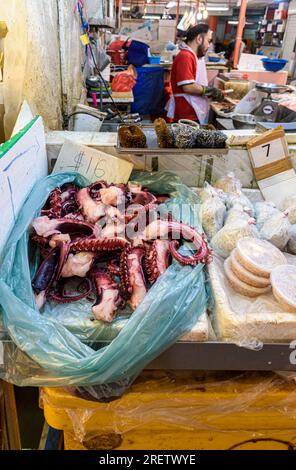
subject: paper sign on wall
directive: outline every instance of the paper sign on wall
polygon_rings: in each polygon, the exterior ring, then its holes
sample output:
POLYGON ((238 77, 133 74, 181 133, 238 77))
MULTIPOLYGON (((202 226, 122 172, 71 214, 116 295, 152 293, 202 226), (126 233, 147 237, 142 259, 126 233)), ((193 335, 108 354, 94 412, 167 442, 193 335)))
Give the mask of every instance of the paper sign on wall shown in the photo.
POLYGON ((129 162, 120 159, 108 154, 89 147, 76 144, 69 140, 66 140, 61 150, 54 168, 53 172, 77 172, 88 179, 91 183, 100 180, 104 180, 110 183, 118 184, 121 183, 127 183, 133 169, 133 165, 129 162))

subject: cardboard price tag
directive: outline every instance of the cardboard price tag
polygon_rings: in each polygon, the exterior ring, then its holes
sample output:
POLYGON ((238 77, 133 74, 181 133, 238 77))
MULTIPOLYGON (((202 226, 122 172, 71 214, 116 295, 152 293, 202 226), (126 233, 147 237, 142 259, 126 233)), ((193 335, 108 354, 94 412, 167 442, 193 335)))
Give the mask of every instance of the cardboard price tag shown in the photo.
POLYGON ((79 173, 88 179, 91 183, 100 180, 104 180, 110 183, 118 184, 123 183, 127 183, 133 169, 133 164, 127 161, 118 158, 114 156, 86 146, 76 144, 70 140, 66 140, 61 150, 54 168, 53 172, 71 172, 73 171, 79 173))
POLYGON ((273 202, 279 207, 284 198, 295 192, 296 178, 289 155, 289 151, 283 126, 279 126, 275 129, 264 133, 252 139, 246 144, 251 162, 253 167, 254 173, 260 189, 265 199, 273 202))
POLYGON ((281 138, 273 140, 269 142, 263 143, 255 147, 251 148, 249 152, 250 152, 254 168, 258 168, 284 158, 286 159, 285 148, 281 138))
POLYGON ((247 143, 247 147, 251 162, 254 169, 255 177, 259 180, 270 177, 281 172, 292 168, 289 156, 289 152, 284 130, 281 126, 280 126, 275 129, 264 133, 263 134, 252 139, 247 143))

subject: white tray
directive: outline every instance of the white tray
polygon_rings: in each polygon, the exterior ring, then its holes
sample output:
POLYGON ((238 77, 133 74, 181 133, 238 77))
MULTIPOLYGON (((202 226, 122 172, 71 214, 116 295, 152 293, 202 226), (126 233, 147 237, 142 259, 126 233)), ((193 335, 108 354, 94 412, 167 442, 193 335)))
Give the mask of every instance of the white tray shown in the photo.
MULTIPOLYGON (((253 299, 237 294, 230 286, 224 273, 223 263, 223 259, 215 256, 213 262, 208 267, 215 304, 212 320, 214 329, 219 339, 225 341, 232 341, 239 344, 252 347, 257 341, 264 342, 290 342, 296 339, 296 314, 285 312, 275 300, 272 293, 253 299)), ((291 255, 287 255, 289 263, 296 264, 296 256, 291 255)))

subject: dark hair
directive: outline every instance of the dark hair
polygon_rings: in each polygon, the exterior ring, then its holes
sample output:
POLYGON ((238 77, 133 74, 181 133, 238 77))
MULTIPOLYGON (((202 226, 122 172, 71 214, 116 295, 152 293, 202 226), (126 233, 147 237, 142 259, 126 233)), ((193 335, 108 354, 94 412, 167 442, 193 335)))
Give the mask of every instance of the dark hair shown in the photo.
POLYGON ((207 34, 210 29, 208 24, 204 23, 201 23, 188 29, 186 33, 186 43, 192 42, 198 35, 203 34, 207 34))

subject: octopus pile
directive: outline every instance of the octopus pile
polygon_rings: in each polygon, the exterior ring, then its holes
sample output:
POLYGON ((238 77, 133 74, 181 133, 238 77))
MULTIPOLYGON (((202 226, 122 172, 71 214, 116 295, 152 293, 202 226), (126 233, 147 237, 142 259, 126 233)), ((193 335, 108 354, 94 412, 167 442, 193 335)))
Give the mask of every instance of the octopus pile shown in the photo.
POLYGON ((157 212, 157 207, 168 199, 169 195, 156 196, 146 189, 132 183, 116 185, 100 181, 81 189, 70 182, 52 191, 39 217, 33 219, 30 241, 40 249, 40 264, 32 281, 32 285, 38 309, 42 309, 47 299, 57 303, 71 303, 85 298, 95 301, 91 311, 95 319, 111 323, 118 309, 129 303, 133 310, 142 302, 149 288, 168 267, 171 263, 173 258, 183 265, 194 265, 210 262, 211 253, 204 236, 188 225, 173 221, 171 217, 166 220, 161 219, 157 212), (177 252, 183 240, 191 242, 195 250, 193 254, 185 256, 177 252), (151 212, 155 216, 151 222, 151 212))

